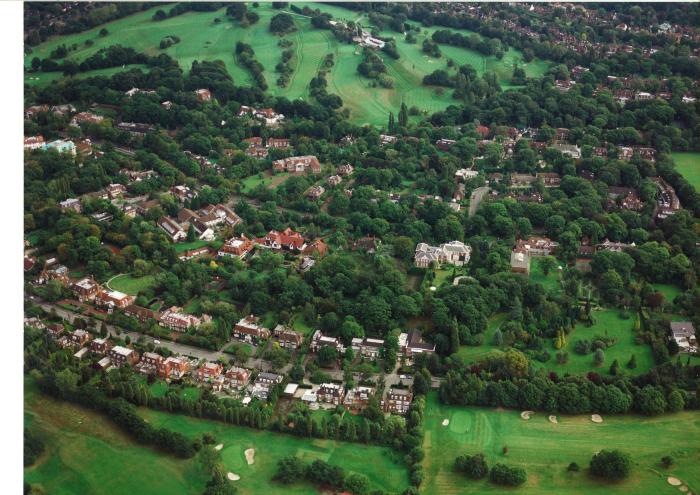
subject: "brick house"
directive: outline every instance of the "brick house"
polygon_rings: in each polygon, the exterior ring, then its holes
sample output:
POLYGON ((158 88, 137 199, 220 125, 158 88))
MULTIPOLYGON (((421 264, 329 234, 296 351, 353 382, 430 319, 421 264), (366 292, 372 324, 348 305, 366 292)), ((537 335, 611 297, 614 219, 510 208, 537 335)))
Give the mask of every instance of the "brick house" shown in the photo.
POLYGON ((110 199, 114 199, 123 196, 127 191, 127 187, 122 184, 109 184, 105 189, 110 199))
POLYGON ((413 329, 407 333, 401 333, 399 337, 399 350, 405 357, 408 361, 410 363, 415 355, 425 353, 429 354, 435 352, 435 345, 424 342, 422 338, 422 333, 418 330, 413 329))
POLYGON ((229 390, 233 389, 238 390, 246 386, 250 380, 250 371, 244 368, 233 366, 224 372, 223 388, 229 390))
POLYGON ((271 334, 270 330, 260 325, 259 324, 259 317, 252 315, 250 315, 238 321, 233 330, 233 336, 247 342, 257 343, 262 340, 267 340, 271 334))
POLYGON ((466 265, 469 261, 471 252, 471 247, 459 241, 453 241, 437 246, 430 246, 425 243, 419 243, 416 248, 414 259, 415 266, 423 268, 427 268, 432 263, 440 264, 445 263, 460 266, 466 265))
POLYGON ((336 405, 342 404, 345 396, 344 387, 343 389, 342 385, 331 383, 322 383, 316 393, 318 401, 336 405))
POLYGON ((320 163, 317 157, 313 155, 305 155, 285 158, 276 160, 272 163, 274 172, 305 173, 317 174, 320 173, 321 169, 320 163))
POLYGON ((123 309, 130 305, 135 301, 135 297, 117 291, 101 289, 96 295, 94 301, 95 305, 99 306, 106 307, 110 313, 115 309, 123 309))
POLYGON ((169 378, 173 378, 177 379, 181 378, 190 371, 190 363, 184 358, 171 356, 166 359, 162 363, 158 370, 158 375, 162 378, 166 379, 169 378))
POLYGON ((121 346, 115 346, 107 352, 110 360, 115 367, 120 367, 125 364, 134 365, 138 363, 139 359, 139 354, 135 350, 131 349, 121 346))
POLYGON ((141 323, 145 323, 150 320, 158 320, 159 314, 156 312, 146 308, 131 304, 124 308, 124 313, 128 316, 135 318, 141 323))
POLYGON ((381 350, 384 345, 384 340, 380 339, 366 338, 352 338, 352 348, 354 352, 366 358, 372 359, 376 359, 379 357, 381 350))
POLYGON ((171 218, 167 216, 163 216, 158 219, 157 223, 158 227, 162 229, 168 236, 172 242, 177 242, 185 240, 187 237, 187 233, 178 222, 171 218))
POLYGON ((164 361, 164 357, 156 353, 146 352, 142 355, 141 359, 136 367, 139 372, 146 375, 152 374, 156 374, 164 361))
POLYGON ((79 329, 72 332, 67 335, 68 345, 73 346, 82 347, 88 343, 89 343, 92 337, 86 330, 79 329))
POLYGON ((370 399, 375 393, 375 389, 371 387, 361 386, 357 386, 347 391, 343 404, 351 410, 357 411, 362 409, 368 405, 370 399))
POLYGON ((302 235, 294 231, 288 227, 284 231, 280 232, 273 230, 271 231, 263 238, 256 239, 256 244, 262 247, 278 250, 283 249, 293 252, 301 252, 306 246, 306 241, 302 235))
POLYGON ((94 354, 99 356, 103 356, 107 355, 113 346, 112 342, 107 338, 98 338, 93 340, 90 344, 90 351, 94 354))
POLYGON ((211 93, 209 89, 201 88, 203 89, 198 89, 194 90, 194 92, 197 98, 200 102, 206 102, 211 101, 212 97, 211 93))
POLYGON ((345 349, 340 340, 336 337, 324 336, 320 330, 316 330, 312 337, 310 348, 311 352, 317 352, 321 347, 330 346, 336 349, 340 353, 344 352, 345 349))
POLYGON ((197 369, 196 376, 197 381, 202 383, 206 382, 210 383, 212 382, 223 373, 224 368, 220 363, 210 362, 206 362, 201 366, 197 369))
POLYGON ((392 414, 405 415, 408 411, 413 398, 413 395, 411 391, 407 389, 402 389, 391 387, 382 401, 382 407, 384 411, 392 414))
POLYGON ((273 333, 274 337, 278 340, 280 346, 287 349, 296 349, 300 346, 303 341, 303 334, 295 331, 283 325, 279 324, 275 327, 273 333))
POLYGON ((223 257, 228 256, 243 259, 253 250, 255 245, 253 241, 249 239, 244 235, 240 237, 234 237, 226 241, 221 247, 218 252, 218 257, 223 257))
POLYGON ((542 180, 544 187, 559 187, 561 184, 561 177, 558 173, 552 172, 540 172, 536 174, 537 178, 542 180))
POLYGON ((93 301, 101 288, 91 277, 86 277, 71 284, 70 289, 78 300, 81 302, 93 301))
POLYGON ((183 312, 183 308, 172 306, 161 313, 159 321, 159 325, 176 331, 183 332, 190 328, 197 328, 204 322, 209 321, 211 318, 204 314, 201 319, 195 316, 183 312))
POLYGON ((268 398, 270 390, 276 385, 282 382, 284 377, 279 374, 268 372, 262 372, 255 379, 251 392, 253 396, 261 400, 265 400, 268 398))

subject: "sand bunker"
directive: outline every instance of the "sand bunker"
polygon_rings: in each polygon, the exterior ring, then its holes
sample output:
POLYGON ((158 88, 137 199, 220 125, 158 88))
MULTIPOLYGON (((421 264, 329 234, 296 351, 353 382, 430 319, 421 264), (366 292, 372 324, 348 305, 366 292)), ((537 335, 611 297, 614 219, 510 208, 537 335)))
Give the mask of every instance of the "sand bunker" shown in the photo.
POLYGON ((522 411, 520 415, 522 419, 527 420, 529 420, 531 415, 534 414, 534 411, 522 411))
POLYGON ((223 444, 221 443, 214 447, 215 450, 219 451, 223 448, 223 444))
POLYGON ((601 423, 603 422, 603 418, 599 415, 597 414, 593 414, 591 417, 591 421, 595 423, 601 423))
POLYGON ((557 424, 558 422, 558 420, 556 416, 554 415, 550 415, 548 418, 548 420, 552 423, 557 424))
POLYGON ((240 480, 240 476, 232 472, 228 472, 227 477, 228 479, 232 481, 236 481, 240 480))
POLYGON ((680 486, 679 489, 680 491, 685 493, 688 492, 689 488, 687 486, 683 485, 684 486, 680 486))
POLYGON ((444 419, 442 422, 442 426, 448 426, 449 424, 449 419, 444 419))
POLYGON ((250 465, 254 464, 254 461, 255 449, 251 448, 245 451, 245 455, 247 463, 250 465))
POLYGON ((673 486, 679 486, 683 483, 678 478, 672 477, 668 477, 667 480, 668 483, 673 486))

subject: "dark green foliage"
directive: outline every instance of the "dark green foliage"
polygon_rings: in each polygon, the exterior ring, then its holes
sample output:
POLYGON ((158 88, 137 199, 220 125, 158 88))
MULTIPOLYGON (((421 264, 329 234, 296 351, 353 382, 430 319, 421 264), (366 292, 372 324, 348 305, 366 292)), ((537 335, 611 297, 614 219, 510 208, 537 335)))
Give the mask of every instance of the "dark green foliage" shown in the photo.
POLYGON ((620 480, 628 477, 631 470, 631 460, 629 455, 617 450, 602 450, 591 458, 590 468, 591 474, 610 480, 620 480))
POLYGON ((525 470, 521 468, 508 466, 497 462, 491 469, 489 479, 494 483, 499 485, 514 486, 519 486, 527 481, 527 475, 525 470))
POLYGON ((466 455, 458 456, 455 461, 455 469, 473 479, 481 479, 487 476, 488 472, 488 466, 483 453, 472 455, 466 455))

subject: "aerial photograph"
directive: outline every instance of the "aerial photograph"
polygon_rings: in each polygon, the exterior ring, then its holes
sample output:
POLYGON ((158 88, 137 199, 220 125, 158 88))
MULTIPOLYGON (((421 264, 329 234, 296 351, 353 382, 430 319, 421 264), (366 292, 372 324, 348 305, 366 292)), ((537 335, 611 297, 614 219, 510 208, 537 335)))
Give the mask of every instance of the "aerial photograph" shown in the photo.
POLYGON ((3 272, 17 317, 3 320, 16 345, 3 344, 3 356, 17 355, 16 443, 4 453, 16 460, 17 488, 3 492, 30 495, 489 495, 700 495, 700 2, 391 2, 45 1, 16 3, 16 63, 6 62, 4 78, 16 73, 17 87, 4 92, 18 107, 4 128, 17 130, 3 148, 24 162, 22 169, 7 157, 4 195, 15 194, 18 208, 2 210, 18 227, 10 271, 3 272))

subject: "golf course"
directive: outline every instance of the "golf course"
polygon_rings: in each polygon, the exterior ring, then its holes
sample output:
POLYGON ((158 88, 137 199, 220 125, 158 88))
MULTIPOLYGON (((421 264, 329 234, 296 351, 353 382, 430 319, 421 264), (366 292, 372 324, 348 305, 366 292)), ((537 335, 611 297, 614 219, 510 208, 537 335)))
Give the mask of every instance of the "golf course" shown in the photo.
POLYGON ((519 411, 445 406, 438 403, 433 393, 427 402, 424 441, 425 459, 423 463, 426 476, 420 492, 430 495, 501 493, 512 491, 483 480, 474 481, 452 470, 457 455, 483 453, 489 465, 500 463, 524 468, 528 475, 527 483, 513 491, 519 495, 542 494, 616 494, 655 495, 681 493, 678 488, 667 484, 667 476, 677 477, 693 494, 700 490, 700 417, 695 411, 655 417, 627 416, 605 417, 602 424, 593 423, 589 416, 559 416, 556 424, 549 421, 545 413, 536 413, 527 421, 520 417, 519 411), (602 449, 621 449, 631 455, 633 466, 630 479, 613 484, 596 480, 590 476, 587 469, 592 455, 602 449), (667 455, 673 456, 675 462, 668 470, 660 466, 660 458, 667 455), (581 467, 579 472, 567 473, 567 466, 574 461, 581 467), (504 446, 508 447, 508 454, 503 454, 504 446), (446 418, 450 423, 443 427, 446 418))
MULTIPOLYGON (((157 9, 168 11, 172 4, 165 4, 100 26, 84 32, 52 38, 34 48, 25 58, 25 68, 29 68, 34 57, 46 58, 60 45, 75 46, 65 59, 79 62, 96 53, 99 49, 115 45, 127 46, 150 55, 165 53, 176 59, 184 71, 188 72, 194 60, 222 60, 236 84, 251 85, 252 79, 247 69, 237 64, 234 55, 235 44, 239 41, 252 45, 257 60, 263 65, 270 94, 291 99, 307 98, 309 81, 317 74, 325 55, 333 54, 335 62, 328 75, 328 91, 341 97, 354 122, 385 125, 390 111, 397 113, 402 102, 426 112, 439 111, 454 103, 450 91, 421 85, 423 77, 437 69, 448 69, 447 60, 452 59, 456 65, 471 64, 479 74, 489 71, 495 72, 503 88, 509 88, 514 63, 523 67, 529 77, 539 77, 547 70, 548 63, 536 59, 524 64, 521 52, 510 48, 500 61, 493 56, 486 57, 472 50, 441 44, 442 58, 430 57, 421 50, 423 40, 439 28, 422 28, 415 43, 408 43, 401 33, 386 31, 380 33, 382 37, 395 39, 400 57, 397 61, 381 51, 377 52, 385 62, 388 76, 394 81, 394 88, 371 87, 370 81, 357 74, 357 66, 362 60, 361 50, 354 44, 339 43, 331 31, 313 28, 308 17, 291 12, 298 30, 283 37, 292 42, 295 55, 292 60, 293 72, 288 85, 283 88, 275 85, 278 75, 274 70, 280 59, 279 37, 269 31, 270 18, 281 12, 264 3, 253 9, 261 19, 245 29, 225 16, 225 8, 215 12, 190 12, 160 21, 151 20, 157 9), (162 51, 159 47, 160 41, 167 36, 178 36, 182 41, 162 51), (105 37, 98 34, 103 27, 109 32, 105 37)), ((332 14, 336 20, 352 20, 370 29, 370 22, 364 14, 337 6, 298 3, 298 7, 310 6, 332 14)), ((25 72, 25 83, 31 86, 44 86, 61 78, 58 72, 25 72)), ((73 77, 86 77, 94 75, 108 75, 118 72, 120 67, 81 73, 73 77)), ((474 34, 466 30, 456 30, 465 35, 474 34)))

